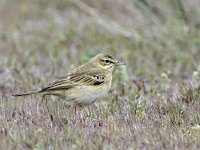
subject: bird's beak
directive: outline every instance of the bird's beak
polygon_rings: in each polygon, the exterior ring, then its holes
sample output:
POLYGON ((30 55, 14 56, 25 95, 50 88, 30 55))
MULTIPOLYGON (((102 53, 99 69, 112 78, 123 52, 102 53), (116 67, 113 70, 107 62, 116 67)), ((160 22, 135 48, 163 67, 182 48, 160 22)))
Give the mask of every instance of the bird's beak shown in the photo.
POLYGON ((116 64, 116 66, 122 65, 126 65, 126 64, 120 61, 117 61, 116 64))

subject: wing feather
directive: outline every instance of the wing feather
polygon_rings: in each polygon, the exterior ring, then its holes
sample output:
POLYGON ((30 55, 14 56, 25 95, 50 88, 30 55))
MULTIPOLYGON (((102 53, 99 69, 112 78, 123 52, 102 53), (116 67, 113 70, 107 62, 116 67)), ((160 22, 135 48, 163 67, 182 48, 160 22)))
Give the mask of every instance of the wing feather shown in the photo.
POLYGON ((48 85, 48 86, 42 89, 41 91, 51 91, 62 90, 66 90, 74 87, 78 85, 82 86, 83 85, 99 85, 105 82, 105 77, 106 75, 104 71, 100 71, 94 70, 94 71, 79 73, 73 73, 65 76, 48 85))

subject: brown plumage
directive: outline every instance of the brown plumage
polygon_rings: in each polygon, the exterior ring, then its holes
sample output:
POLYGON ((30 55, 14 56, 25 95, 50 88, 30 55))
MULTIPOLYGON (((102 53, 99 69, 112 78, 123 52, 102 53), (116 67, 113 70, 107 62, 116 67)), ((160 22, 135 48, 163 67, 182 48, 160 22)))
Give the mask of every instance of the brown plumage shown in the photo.
POLYGON ((106 95, 109 90, 111 86, 112 77, 112 73, 115 67, 116 66, 124 64, 120 62, 115 59, 111 56, 106 54, 98 54, 88 62, 76 68, 69 74, 68 74, 52 83, 38 91, 34 92, 19 94, 15 94, 12 96, 25 96, 33 94, 53 95, 65 100, 70 105, 82 104, 84 105, 93 103, 98 99, 106 95))

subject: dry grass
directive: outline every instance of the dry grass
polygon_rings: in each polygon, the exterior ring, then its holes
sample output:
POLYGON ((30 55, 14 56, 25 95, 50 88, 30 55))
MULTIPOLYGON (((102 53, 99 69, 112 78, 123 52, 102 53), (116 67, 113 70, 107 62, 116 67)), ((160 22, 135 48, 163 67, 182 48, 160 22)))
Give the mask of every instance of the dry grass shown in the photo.
POLYGON ((133 0, 116 0, 103 0, 99 1, 91 0, 80 1, 76 0, 43 1, 39 0, 34 1, 27 1, 21 0, 17 2, 9 0, 0 0, 0 85, 0 149, 120 149, 200 149, 199 139, 200 135, 200 60, 199 1, 195 0, 188 1, 180 4, 181 0, 165 0, 161 2, 157 0, 133 0), (52 97, 47 98, 47 104, 43 103, 41 96, 34 96, 19 98, 13 98, 10 94, 37 89, 70 71, 74 67, 86 61, 96 54, 104 52, 109 53, 126 62, 127 66, 115 70, 112 89, 108 96, 92 106, 86 107, 76 115, 74 109, 65 106, 64 102, 52 97), (45 108, 48 103, 50 112, 45 108))

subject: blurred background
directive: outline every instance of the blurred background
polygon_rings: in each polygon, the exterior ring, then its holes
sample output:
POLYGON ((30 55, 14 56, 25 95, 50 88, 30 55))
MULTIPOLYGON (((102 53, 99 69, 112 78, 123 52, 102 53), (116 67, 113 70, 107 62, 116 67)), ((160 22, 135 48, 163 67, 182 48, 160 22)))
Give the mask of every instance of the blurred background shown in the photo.
POLYGON ((70 149, 126 149, 130 148, 141 149, 199 149, 200 121, 200 84, 200 0, 47 0, 0 0, 0 139, 0 149, 66 149, 66 147, 70 149), (63 102, 48 98, 53 119, 49 115, 45 109, 46 104, 41 105, 42 97, 33 95, 29 97, 13 98, 10 94, 37 90, 67 73, 75 67, 85 62, 98 53, 107 53, 128 64, 115 70, 112 88, 108 96, 99 101, 96 106, 85 107, 80 115, 75 114, 73 108, 69 109, 64 106, 63 102))
POLYGON ((128 63, 128 71, 135 76, 153 76, 157 75, 161 72, 167 72, 172 75, 186 77, 198 68, 200 57, 200 1, 196 0, 187 1, 183 0, 102 0, 98 1, 94 0, 61 0, 55 1, 51 0, 47 1, 43 0, 20 0, 16 1, 10 0, 0 0, 0 67, 13 67, 22 71, 21 69, 33 70, 34 74, 43 74, 43 71, 52 74, 64 74, 73 67, 69 64, 77 65, 86 61, 97 53, 105 52, 121 59, 128 63))

